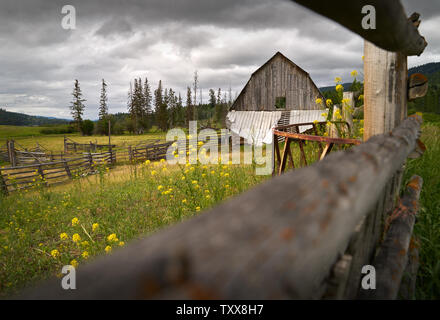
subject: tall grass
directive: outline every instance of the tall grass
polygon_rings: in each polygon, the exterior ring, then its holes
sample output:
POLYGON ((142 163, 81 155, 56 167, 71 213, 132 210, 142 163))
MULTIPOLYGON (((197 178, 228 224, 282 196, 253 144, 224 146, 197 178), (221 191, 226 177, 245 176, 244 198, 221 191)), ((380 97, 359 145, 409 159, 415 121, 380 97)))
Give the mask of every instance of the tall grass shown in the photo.
POLYGON ((421 196, 421 207, 415 227, 415 234, 420 241, 420 266, 418 274, 416 296, 417 299, 440 299, 440 139, 440 121, 423 124, 421 140, 425 143, 427 149, 423 156, 418 159, 408 160, 404 176, 404 181, 407 182, 414 173, 422 177, 424 181, 421 196))

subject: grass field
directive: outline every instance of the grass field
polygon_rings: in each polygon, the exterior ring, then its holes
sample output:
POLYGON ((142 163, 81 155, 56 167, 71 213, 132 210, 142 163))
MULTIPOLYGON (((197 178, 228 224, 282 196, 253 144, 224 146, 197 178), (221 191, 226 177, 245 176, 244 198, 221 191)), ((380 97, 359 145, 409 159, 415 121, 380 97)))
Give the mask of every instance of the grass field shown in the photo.
MULTIPOLYGON (((7 138, 13 137, 14 141, 16 141, 16 147, 21 148, 35 148, 37 143, 48 150, 58 153, 63 151, 64 147, 64 134, 42 135, 39 131, 44 127, 28 127, 8 126, 0 125, 0 144, 4 144, 7 138)), ((165 140, 165 133, 147 133, 142 135, 128 135, 130 134, 116 136, 112 136, 111 139, 112 144, 116 144, 118 146, 126 146, 139 144, 149 139, 160 139, 165 140)), ((78 133, 73 134, 66 134, 67 137, 79 143, 97 142, 99 144, 108 144, 108 136, 83 136, 78 133)))
POLYGON ((241 166, 227 165, 210 167, 198 165, 169 165, 157 162, 135 166, 122 166, 110 171, 103 168, 100 174, 79 180, 67 185, 48 189, 40 189, 17 193, 0 199, 0 296, 8 295, 35 281, 59 273, 64 264, 82 264, 95 256, 109 253, 124 245, 131 240, 192 216, 231 196, 240 193, 266 178, 255 175, 253 166, 241 166))
POLYGON ((421 207, 415 227, 415 234, 420 241, 420 267, 418 273, 416 299, 440 299, 440 139, 440 117, 435 117, 428 115, 428 117, 423 116, 430 121, 423 124, 421 140, 425 143, 427 150, 422 157, 418 159, 408 160, 404 177, 407 182, 413 174, 417 174, 423 178, 424 182, 421 194, 421 207))
MULTIPOLYGON (((100 255, 108 254, 132 240, 201 213, 205 209, 246 190, 269 177, 255 176, 255 169, 252 165, 244 166, 227 165, 205 167, 201 165, 181 166, 158 163, 118 166, 110 171, 102 167, 99 174, 78 180, 68 184, 48 189, 36 189, 13 194, 0 200, 0 297, 5 297, 36 281, 59 273, 63 264, 82 264, 100 255)), ((405 182, 414 174, 422 175, 424 182, 421 198, 421 208, 414 232, 420 240, 420 263, 416 299, 440 299, 440 141, 440 116, 424 115, 425 120, 421 138, 428 148, 420 159, 408 160, 404 176, 405 182)), ((61 151, 63 147, 63 135, 37 136, 24 136, 16 138, 21 145, 32 147, 38 142, 53 151, 61 151)), ((150 138, 165 138, 160 134, 146 134, 139 136, 122 135, 113 137, 112 142, 118 145, 138 143, 150 138)), ((96 141, 106 144, 108 137, 82 137, 78 135, 68 135, 76 141, 81 142, 96 141)), ((305 148, 309 159, 316 159, 317 151, 309 143, 305 148)), ((296 166, 299 162, 299 153, 296 147, 293 151, 296 166)))

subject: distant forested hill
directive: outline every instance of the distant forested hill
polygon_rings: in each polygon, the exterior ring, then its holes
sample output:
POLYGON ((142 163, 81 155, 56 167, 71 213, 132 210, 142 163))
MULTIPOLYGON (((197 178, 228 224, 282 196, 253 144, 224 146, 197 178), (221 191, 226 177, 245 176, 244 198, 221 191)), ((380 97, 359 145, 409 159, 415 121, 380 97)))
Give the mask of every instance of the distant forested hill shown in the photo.
POLYGON ((408 105, 409 111, 415 111, 435 113, 440 114, 440 63, 431 63, 420 66, 409 69, 409 74, 416 73, 421 73, 428 77, 429 83, 428 92, 426 96, 422 98, 419 98, 412 102, 409 102, 408 105))
POLYGON ((51 125, 67 124, 70 122, 69 120, 53 118, 38 116, 33 116, 20 113, 13 112, 7 111, 4 109, 0 108, 0 125, 30 126, 51 125))
MULTIPOLYGON (((415 101, 408 103, 408 107, 410 112, 418 111, 423 112, 427 112, 440 114, 440 62, 434 62, 411 68, 408 70, 408 74, 411 75, 415 73, 421 73, 428 77, 429 83, 429 89, 427 94, 425 97, 416 99, 415 101)), ((321 87, 320 89, 323 93, 334 90, 336 86, 330 86, 326 87, 321 87)), ((350 90, 351 87, 351 83, 343 83, 345 90, 350 90)))
POLYGON ((425 75, 426 76, 437 73, 440 71, 440 62, 436 62, 434 63, 430 63, 415 67, 411 68, 408 70, 408 74, 410 75, 414 73, 421 73, 425 75))

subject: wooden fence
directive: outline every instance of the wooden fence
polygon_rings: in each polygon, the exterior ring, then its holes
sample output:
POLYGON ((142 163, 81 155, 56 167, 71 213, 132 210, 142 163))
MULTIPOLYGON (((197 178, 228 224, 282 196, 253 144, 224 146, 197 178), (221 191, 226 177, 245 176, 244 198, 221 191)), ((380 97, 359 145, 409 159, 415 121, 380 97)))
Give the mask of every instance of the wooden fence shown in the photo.
POLYGON ((80 267, 76 275, 76 290, 62 290, 59 279, 54 279, 22 294, 21 298, 42 299, 50 298, 81 299, 97 298, 172 299, 258 299, 380 298, 395 299, 400 293, 411 298, 416 269, 413 258, 416 254, 410 244, 422 181, 420 177, 414 176, 407 187, 405 195, 399 199, 403 165, 419 144, 421 117, 406 117, 408 92, 406 55, 421 55, 427 43, 418 33, 419 15, 414 14, 408 19, 399 0, 341 0, 336 7, 333 2, 295 0, 301 4, 340 23, 369 41, 365 43, 365 123, 364 142, 345 151, 336 152, 310 166, 284 173, 192 219, 163 230, 93 262, 80 267), (367 291, 361 287, 362 266, 373 265, 377 273, 376 289, 367 291), (373 30, 361 28, 362 9, 364 5, 374 5, 377 15, 377 28, 373 30), (409 279, 404 277, 406 270, 413 273, 409 279))
POLYGON ((64 152, 67 153, 75 153, 83 151, 86 152, 96 152, 100 150, 106 149, 111 147, 115 149, 116 145, 102 144, 98 144, 97 142, 93 143, 91 140, 89 143, 80 143, 76 142, 69 138, 65 137, 64 138, 64 152))
POLYGON ((111 149, 106 152, 100 152, 96 153, 88 152, 80 154, 68 155, 63 154, 57 155, 39 152, 15 151, 16 157, 18 163, 23 163, 23 159, 29 159, 31 163, 26 165, 6 167, 0 168, 0 182, 4 195, 13 191, 40 186, 49 186, 70 180, 75 177, 93 173, 96 173, 95 167, 101 165, 113 165, 117 163, 139 162, 140 161, 165 159, 168 148, 172 142, 168 142, 158 144, 154 143, 144 146, 127 147, 116 149, 111 149))

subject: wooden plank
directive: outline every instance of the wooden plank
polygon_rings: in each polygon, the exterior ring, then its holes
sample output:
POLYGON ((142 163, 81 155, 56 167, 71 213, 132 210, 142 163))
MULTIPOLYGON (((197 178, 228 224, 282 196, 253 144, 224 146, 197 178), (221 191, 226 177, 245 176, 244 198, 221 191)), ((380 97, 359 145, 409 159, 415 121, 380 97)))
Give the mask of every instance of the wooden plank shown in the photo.
POLYGON ((347 122, 348 126, 348 128, 346 132, 345 132, 347 136, 345 137, 349 137, 351 134, 353 126, 353 120, 352 111, 355 107, 355 103, 354 92, 343 92, 342 114, 343 120, 347 122))
POLYGON ((108 256, 98 258, 90 264, 83 265, 77 275, 77 290, 62 290, 58 277, 35 289, 23 293, 20 297, 30 299, 88 299, 92 298, 175 299, 268 299, 321 298, 323 291, 323 286, 340 254, 346 249, 354 229, 373 207, 382 194, 382 190, 413 149, 419 134, 421 117, 410 117, 390 134, 373 137, 368 141, 345 152, 332 153, 326 160, 298 170, 293 170, 269 180, 205 213, 155 233, 148 237, 132 243, 108 256))
POLYGON ((394 128, 400 124, 402 120, 406 118, 407 114, 407 57, 400 53, 394 53, 383 50, 366 41, 364 45, 364 73, 365 77, 364 82, 364 141, 377 134, 389 132, 394 128))
POLYGON ((423 52, 427 44, 425 40, 419 33, 413 19, 408 20, 403 7, 399 0, 340 0, 337 7, 330 1, 293 0, 296 2, 312 10, 337 22, 359 35, 368 41, 385 50, 395 52, 402 52, 405 56, 419 55, 423 52), (362 14, 362 8, 367 5, 374 6, 376 13, 376 29, 364 29, 361 22, 366 14, 362 14), (344 11, 339 9, 344 7, 344 11))
POLYGON ((319 159, 319 160, 323 160, 331 151, 334 145, 335 144, 331 142, 327 142, 323 150, 319 159))
POLYGON ((279 169, 279 174, 281 174, 284 172, 286 165, 288 153, 288 150, 290 150, 290 147, 291 141, 288 137, 284 143, 284 147, 281 159, 281 161, 279 169))

